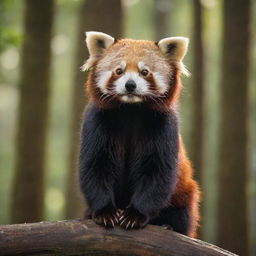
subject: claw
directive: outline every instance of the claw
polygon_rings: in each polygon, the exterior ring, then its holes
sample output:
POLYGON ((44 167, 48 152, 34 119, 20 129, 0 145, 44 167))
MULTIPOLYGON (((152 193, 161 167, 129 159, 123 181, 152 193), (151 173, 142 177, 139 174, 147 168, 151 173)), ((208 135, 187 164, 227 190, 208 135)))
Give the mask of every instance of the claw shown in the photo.
POLYGON ((127 217, 125 218, 124 218, 122 222, 121 221, 120 225, 121 227, 126 220, 127 219, 129 218, 127 217))
POLYGON ((107 226, 107 222, 105 218, 103 216, 103 221, 105 226, 107 226))
POLYGON ((119 218, 119 221, 121 221, 127 216, 123 215, 119 218))
POLYGON ((136 220, 132 223, 131 228, 133 228, 135 226, 136 222, 136 220))
POLYGON ((115 225, 114 222, 110 217, 111 224, 112 222, 112 226, 114 229, 115 225))
POLYGON ((117 224, 119 222, 118 217, 114 215, 114 218, 117 224))
POLYGON ((126 226, 126 228, 127 230, 131 222, 131 219, 126 226))

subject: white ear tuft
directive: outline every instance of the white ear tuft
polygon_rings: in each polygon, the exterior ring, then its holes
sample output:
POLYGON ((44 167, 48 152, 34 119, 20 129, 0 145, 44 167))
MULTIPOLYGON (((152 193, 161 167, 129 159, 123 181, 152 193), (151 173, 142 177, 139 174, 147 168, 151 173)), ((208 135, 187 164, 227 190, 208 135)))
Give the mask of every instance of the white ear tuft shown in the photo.
POLYGON ((164 55, 171 59, 178 61, 182 61, 187 51, 188 46, 189 42, 189 39, 184 37, 168 37, 170 38, 165 38, 159 41, 158 44, 159 48, 164 55))
POLYGON ((84 71, 88 69, 101 57, 102 53, 114 43, 115 39, 109 35, 101 32, 89 31, 91 32, 86 32, 86 42, 87 46, 90 56, 89 58, 86 62, 81 68, 82 71, 84 71))
POLYGON ((105 34, 106 33, 99 32, 89 31, 91 32, 86 32, 86 41, 87 45, 90 55, 94 56, 100 54, 106 49, 108 48, 114 43, 115 39, 109 35, 105 34))

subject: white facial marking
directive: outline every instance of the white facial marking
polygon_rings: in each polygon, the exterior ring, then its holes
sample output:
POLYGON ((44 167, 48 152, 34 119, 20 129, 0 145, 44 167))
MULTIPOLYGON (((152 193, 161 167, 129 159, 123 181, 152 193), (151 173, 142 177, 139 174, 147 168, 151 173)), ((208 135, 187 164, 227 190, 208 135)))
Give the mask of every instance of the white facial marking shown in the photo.
POLYGON ((103 93, 107 93, 108 92, 107 89, 107 84, 110 78, 111 78, 112 72, 113 71, 105 71, 103 72, 102 72, 98 79, 97 84, 97 85, 101 90, 103 93))
POLYGON ((168 89, 168 82, 167 82, 165 77, 163 76, 158 72, 154 72, 153 75, 156 82, 157 87, 160 94, 161 94, 165 93, 168 89))
POLYGON ((148 89, 149 85, 147 82, 147 81, 140 77, 138 73, 136 72, 128 72, 114 82, 116 92, 119 94, 126 94, 127 92, 125 86, 126 82, 129 80, 134 80, 134 81, 136 84, 136 88, 134 92, 135 94, 142 95, 146 94, 149 90, 148 89))
POLYGON ((121 101, 128 103, 135 103, 142 102, 142 99, 141 98, 137 96, 132 96, 125 95, 121 96, 121 101))
POLYGON ((143 62, 142 61, 138 63, 138 67, 140 71, 144 69, 148 70, 149 71, 150 70, 148 66, 143 62))
POLYGON ((123 69, 121 70, 125 70, 126 66, 126 62, 123 60, 122 62, 121 60, 120 67, 121 68, 123 69))

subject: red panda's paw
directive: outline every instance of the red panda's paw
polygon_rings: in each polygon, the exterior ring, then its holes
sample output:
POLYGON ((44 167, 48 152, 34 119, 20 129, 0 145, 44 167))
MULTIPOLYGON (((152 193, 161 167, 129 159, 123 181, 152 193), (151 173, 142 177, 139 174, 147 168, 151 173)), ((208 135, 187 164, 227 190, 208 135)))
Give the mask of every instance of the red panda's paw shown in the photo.
POLYGON ((142 228, 148 224, 149 218, 148 218, 144 215, 143 215, 135 209, 133 208, 127 208, 120 214, 119 221, 119 225, 124 229, 137 229, 142 228))
POLYGON ((119 222, 118 216, 119 218, 119 214, 117 211, 114 207, 107 207, 93 214, 92 218, 96 224, 104 226, 110 228, 114 228, 116 224, 117 226, 119 222))

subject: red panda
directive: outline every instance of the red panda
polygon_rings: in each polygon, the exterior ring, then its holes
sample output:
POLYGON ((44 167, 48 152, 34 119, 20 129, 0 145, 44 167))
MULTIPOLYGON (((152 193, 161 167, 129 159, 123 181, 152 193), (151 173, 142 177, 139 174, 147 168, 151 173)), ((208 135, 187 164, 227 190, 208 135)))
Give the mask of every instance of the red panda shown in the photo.
POLYGON ((99 32, 86 32, 86 41, 90 56, 82 68, 84 70, 90 69, 86 86, 89 100, 83 118, 81 137, 79 173, 81 190, 89 206, 87 217, 92 219, 98 224, 112 228, 117 225, 125 229, 141 228, 148 224, 167 226, 177 232, 190 236, 195 238, 199 220, 199 200, 200 194, 198 185, 193 178, 193 171, 191 163, 186 154, 179 129, 178 101, 181 88, 180 74, 187 72, 182 62, 187 50, 188 39, 183 37, 172 37, 163 39, 157 42, 127 39, 116 40, 109 35, 99 32))

